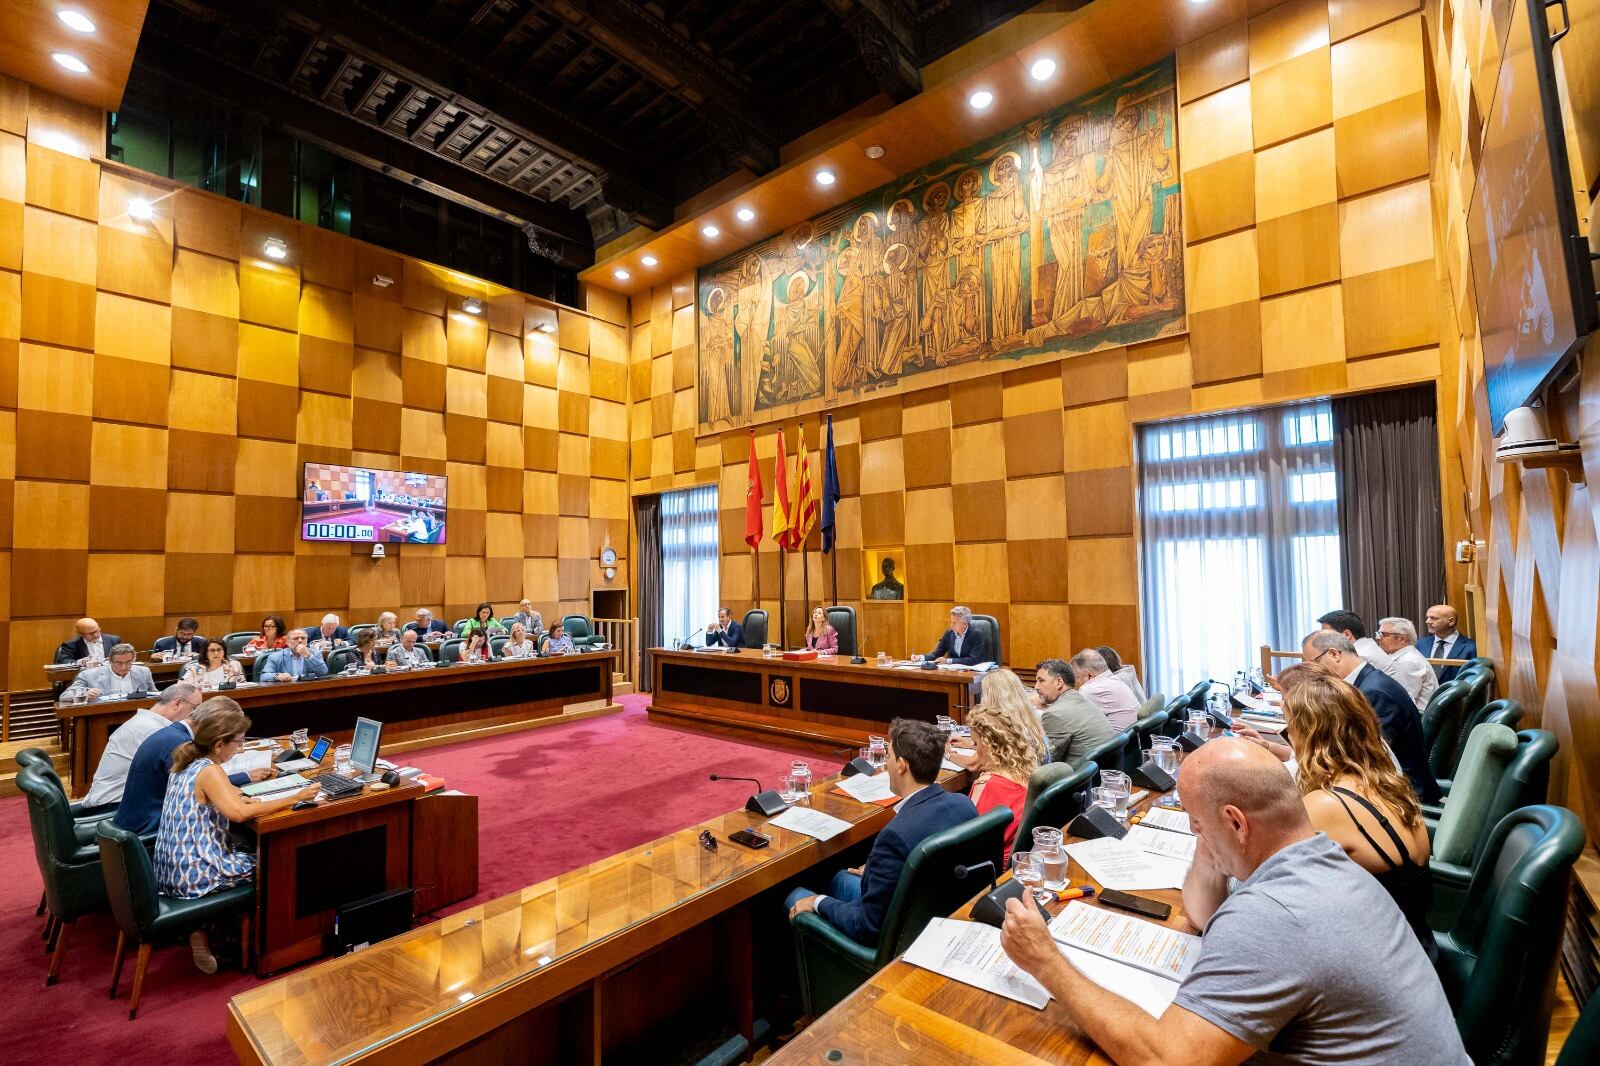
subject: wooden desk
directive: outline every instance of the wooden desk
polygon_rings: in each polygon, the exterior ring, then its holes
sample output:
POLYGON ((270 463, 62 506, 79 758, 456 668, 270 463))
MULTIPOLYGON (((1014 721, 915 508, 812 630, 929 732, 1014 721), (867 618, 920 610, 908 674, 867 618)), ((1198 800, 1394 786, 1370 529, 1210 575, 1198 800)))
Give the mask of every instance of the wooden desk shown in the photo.
MULTIPOLYGON (((236 996, 229 1004, 228 1040, 242 1063, 287 1064, 339 1062, 520 1062, 569 1066, 598 1066, 604 1058, 633 1059, 669 1021, 689 1017, 702 1032, 723 1028, 752 1037, 755 983, 765 974, 765 959, 754 950, 758 910, 782 924, 781 901, 768 892, 872 836, 892 818, 892 810, 831 794, 832 777, 813 787, 813 806, 852 823, 848 831, 825 843, 774 828, 772 845, 754 852, 728 842, 728 833, 767 821, 740 809, 454 915, 354 954, 325 962, 236 996), (697 839, 708 828, 720 843, 709 851, 697 839)), ((965 789, 966 774, 945 774, 945 787, 965 789)))
MULTIPOLYGON (((839 1062, 860 1064, 911 1061, 934 1064, 969 1062, 1064 1066, 1110 1063, 1077 1027, 1069 1013, 1053 998, 1042 1011, 897 960, 811 1025, 769 1059, 775 1066, 839 1062)), ((1183 916, 1180 890, 1140 890, 1136 894, 1170 903, 1174 910, 1164 924, 1190 932, 1194 931, 1183 916)), ((1099 884, 1074 860, 1069 867, 1068 884, 1099 884)), ((1051 915, 1080 902, 1048 904, 1051 915)), ((952 917, 968 918, 970 904, 952 917)), ((1154 797, 1140 803, 1145 809, 1154 797)))
MULTIPOLYGON (((164 688, 177 680, 189 660, 178 662, 166 662, 151 660, 136 660, 139 664, 148 668, 158 688, 164 688)), ((65 664, 52 664, 43 665, 44 674, 54 690, 59 692, 74 679, 84 668, 75 663, 65 664)))
MULTIPOLYGON (((610 707, 617 652, 611 651, 347 677, 337 674, 316 682, 253 685, 220 693, 236 700, 252 722, 251 735, 286 735, 301 727, 341 742, 349 739, 357 716, 384 722, 384 752, 389 753, 420 747, 442 736, 511 728, 561 716, 570 706, 610 707)), ((138 708, 152 705, 152 699, 56 705, 56 715, 67 723, 72 796, 85 794, 111 733, 138 708)))
POLYGON ((883 734, 896 716, 932 721, 941 714, 963 723, 970 707, 970 685, 977 675, 969 671, 915 670, 851 664, 848 657, 822 657, 804 662, 764 657, 759 649, 742 649, 732 652, 685 652, 662 648, 651 650, 654 691, 650 719, 715 731, 801 741, 832 751, 863 746, 869 733, 883 734))

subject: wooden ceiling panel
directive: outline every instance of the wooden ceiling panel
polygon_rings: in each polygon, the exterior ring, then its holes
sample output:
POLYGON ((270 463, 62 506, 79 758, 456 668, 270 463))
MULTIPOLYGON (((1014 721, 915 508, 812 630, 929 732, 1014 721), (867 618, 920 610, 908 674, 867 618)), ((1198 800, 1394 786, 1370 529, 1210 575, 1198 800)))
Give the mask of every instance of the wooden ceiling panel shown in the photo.
POLYGON ((0 0, 0 68, 0 72, 39 86, 65 98, 113 111, 120 105, 148 7, 148 0, 72 0, 58 3, 41 0, 0 0), (56 17, 58 9, 70 9, 83 13, 96 25, 93 34, 83 34, 71 30, 56 17), (78 74, 64 69, 51 58, 58 51, 74 55, 88 65, 88 73, 78 74))

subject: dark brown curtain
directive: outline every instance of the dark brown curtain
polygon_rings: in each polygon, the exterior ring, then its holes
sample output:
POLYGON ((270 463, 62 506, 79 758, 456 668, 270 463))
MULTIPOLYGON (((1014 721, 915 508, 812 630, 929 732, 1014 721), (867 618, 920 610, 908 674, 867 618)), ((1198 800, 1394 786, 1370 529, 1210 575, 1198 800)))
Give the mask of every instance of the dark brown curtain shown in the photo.
POLYGON ((661 645, 662 556, 659 495, 641 496, 635 500, 635 525, 638 540, 636 561, 639 586, 636 593, 640 624, 640 674, 637 684, 638 691, 651 691, 653 670, 649 649, 661 645))
POLYGON ((1334 462, 1338 484, 1338 519, 1341 542, 1344 607, 1363 617, 1370 637, 1379 618, 1391 616, 1409 618, 1419 628, 1428 607, 1445 600, 1445 579, 1435 391, 1433 385, 1332 399, 1334 462))

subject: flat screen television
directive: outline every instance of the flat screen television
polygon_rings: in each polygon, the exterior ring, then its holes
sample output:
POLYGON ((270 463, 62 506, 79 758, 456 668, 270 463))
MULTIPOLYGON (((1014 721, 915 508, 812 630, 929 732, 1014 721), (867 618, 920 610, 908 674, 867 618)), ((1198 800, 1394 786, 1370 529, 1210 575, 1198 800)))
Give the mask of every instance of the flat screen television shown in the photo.
POLYGON ((442 544, 446 541, 447 477, 440 475, 308 462, 303 467, 301 536, 302 540, 362 543, 415 543, 442 544))
POLYGON ((1556 82, 1546 9, 1542 4, 1516 0, 1495 11, 1505 39, 1492 102, 1485 119, 1481 154, 1468 215, 1469 252, 1476 297, 1492 432, 1502 434, 1506 413, 1533 401, 1557 376, 1587 334, 1596 328, 1593 272, 1579 230, 1556 82))

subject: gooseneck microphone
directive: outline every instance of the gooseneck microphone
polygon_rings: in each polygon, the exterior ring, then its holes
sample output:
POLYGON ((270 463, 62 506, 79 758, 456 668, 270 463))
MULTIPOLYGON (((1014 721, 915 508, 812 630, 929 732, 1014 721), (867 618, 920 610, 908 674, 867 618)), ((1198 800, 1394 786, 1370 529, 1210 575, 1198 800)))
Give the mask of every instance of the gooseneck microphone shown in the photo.
POLYGON ((763 789, 759 780, 753 777, 722 775, 711 773, 708 780, 715 781, 731 780, 749 782, 756 785, 757 791, 748 798, 744 810, 770 817, 780 813, 790 807, 776 791, 763 789))
POLYGON ((856 645, 856 652, 850 660, 853 665, 861 665, 866 663, 866 659, 863 654, 866 645, 863 634, 859 633, 856 645))
POLYGON ((757 778, 740 776, 720 775, 712 772, 709 776, 710 781, 731 780, 743 781, 753 783, 757 786, 758 791, 762 790, 761 782, 757 778))
POLYGON ((677 646, 679 650, 686 650, 692 648, 692 641, 693 637, 700 634, 705 627, 703 626, 694 631, 682 640, 678 642, 677 646))
POLYGON ((985 860, 971 865, 958 865, 953 868, 953 876, 958 880, 964 880, 969 876, 983 873, 986 869, 991 882, 991 891, 995 890, 997 883, 997 866, 992 860, 985 860))

